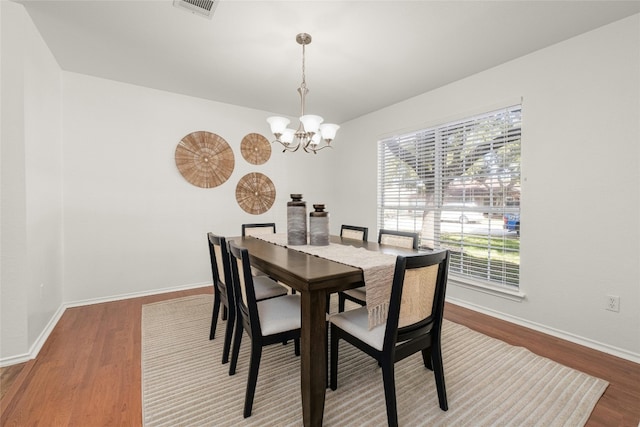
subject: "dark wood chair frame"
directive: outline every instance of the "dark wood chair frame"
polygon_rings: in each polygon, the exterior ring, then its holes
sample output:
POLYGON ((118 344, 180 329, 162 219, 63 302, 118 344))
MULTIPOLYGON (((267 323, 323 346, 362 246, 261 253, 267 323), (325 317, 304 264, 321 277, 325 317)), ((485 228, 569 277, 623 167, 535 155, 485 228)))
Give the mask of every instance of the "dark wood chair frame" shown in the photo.
POLYGON ((245 419, 251 415, 262 351, 262 347, 278 343, 282 343, 294 339, 294 349, 296 356, 300 356, 300 328, 290 330, 275 334, 264 336, 261 331, 258 309, 250 266, 248 249, 237 246, 232 242, 228 243, 233 281, 233 288, 235 295, 241 295, 240 282, 240 274, 243 275, 247 300, 246 306, 240 297, 236 299, 237 317, 229 375, 235 374, 243 332, 245 329, 251 340, 251 346, 250 365, 245 398, 244 413, 245 419), (243 271, 239 271, 236 260, 240 260, 243 271))
POLYGON ((222 362, 224 364, 228 362, 234 325, 236 316, 236 306, 233 294, 232 280, 226 241, 224 237, 216 235, 212 233, 207 234, 208 240, 213 280, 214 296, 214 301, 209 340, 214 339, 221 304, 223 308, 222 320, 227 320, 223 349, 222 362), (222 258, 221 262, 224 267, 222 273, 219 270, 214 247, 218 245, 221 249, 222 258), (221 279, 221 273, 223 275, 224 283, 221 279))
POLYGON ((395 363, 417 352, 421 352, 425 367, 434 372, 439 404, 441 410, 448 410, 441 346, 441 336, 449 260, 449 251, 442 251, 428 254, 405 257, 399 255, 396 262, 382 352, 376 349, 331 323, 330 386, 332 390, 337 390, 338 346, 340 338, 345 340, 377 360, 382 370, 388 422, 389 427, 398 426, 394 367, 395 363), (399 317, 405 270, 438 264, 439 266, 431 316, 412 325, 398 328, 399 317))

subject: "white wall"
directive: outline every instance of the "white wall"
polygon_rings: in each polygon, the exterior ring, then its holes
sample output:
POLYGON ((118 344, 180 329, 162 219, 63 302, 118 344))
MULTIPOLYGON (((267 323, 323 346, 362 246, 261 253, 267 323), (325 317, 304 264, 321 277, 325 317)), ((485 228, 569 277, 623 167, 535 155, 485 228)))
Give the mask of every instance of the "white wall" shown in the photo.
POLYGON ((640 14, 628 18, 344 124, 339 138, 350 142, 340 147, 340 157, 336 159, 334 181, 350 184, 337 187, 330 204, 342 206, 333 223, 354 222, 376 230, 376 182, 377 140, 400 130, 416 129, 491 108, 507 100, 523 98, 522 174, 521 288, 527 298, 521 303, 451 285, 447 297, 483 310, 640 361, 640 36, 640 14), (606 294, 620 295, 620 313, 604 310, 606 294))
POLYGON ((230 236, 239 235, 241 222, 276 222, 278 229, 285 231, 286 205, 291 192, 302 192, 306 200, 321 196, 325 180, 314 182, 313 177, 324 163, 321 157, 294 153, 283 154, 275 145, 270 161, 263 165, 251 165, 241 157, 240 144, 243 137, 252 131, 268 136, 267 112, 218 103, 71 73, 64 73, 64 181, 65 301, 74 302, 201 284, 212 283, 205 233, 211 231, 230 236), (177 169, 174 156, 177 144, 186 134, 201 130, 213 132, 224 138, 235 153, 235 168, 229 180, 215 188, 205 189, 194 186, 185 180, 177 169), (236 185, 242 176, 253 171, 264 173, 275 183, 277 194, 274 206, 263 215, 251 215, 240 209, 235 198, 236 185))
POLYGON ((2 237, 0 365, 15 363, 34 357, 65 306, 212 283, 205 234, 208 230, 227 235, 239 235, 241 222, 276 222, 280 230, 285 230, 287 195, 301 192, 309 202, 323 202, 329 187, 326 178, 326 159, 299 153, 283 154, 275 146, 269 163, 258 166, 248 164, 240 155, 240 141, 250 131, 268 135, 267 118, 271 113, 192 98, 61 71, 21 4, 1 1, 2 25, 2 237), (215 189, 200 189, 188 183, 177 171, 174 159, 175 147, 183 136, 198 129, 214 132, 226 139, 235 152, 235 170, 228 181, 215 189), (255 171, 267 174, 276 184, 277 197, 274 206, 264 215, 251 215, 241 210, 235 200, 235 185, 244 174, 255 171))
POLYGON ((60 70, 56 62, 21 5, 3 1, 0 5, 2 9, 2 278, 2 332, 0 358, 30 354, 62 304, 62 249, 61 112, 60 70))

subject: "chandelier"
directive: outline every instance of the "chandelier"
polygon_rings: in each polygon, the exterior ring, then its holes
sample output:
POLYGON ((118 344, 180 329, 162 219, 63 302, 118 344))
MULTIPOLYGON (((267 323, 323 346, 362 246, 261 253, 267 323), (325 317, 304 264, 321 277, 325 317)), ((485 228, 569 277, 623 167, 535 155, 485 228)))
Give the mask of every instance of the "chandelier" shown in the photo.
POLYGON ((324 119, 321 116, 305 114, 305 97, 309 91, 306 86, 305 73, 305 46, 311 43, 312 39, 310 35, 306 33, 301 33, 296 36, 296 40, 298 44, 302 45, 302 82, 297 90, 300 96, 301 102, 301 114, 297 130, 287 127, 291 121, 283 117, 274 116, 267 118, 267 122, 270 124, 271 130, 275 137, 275 142, 279 142, 284 147, 283 152, 290 151, 295 152, 301 147, 307 153, 313 152, 315 154, 320 150, 331 146, 330 143, 334 139, 339 126, 335 124, 322 123, 324 119))

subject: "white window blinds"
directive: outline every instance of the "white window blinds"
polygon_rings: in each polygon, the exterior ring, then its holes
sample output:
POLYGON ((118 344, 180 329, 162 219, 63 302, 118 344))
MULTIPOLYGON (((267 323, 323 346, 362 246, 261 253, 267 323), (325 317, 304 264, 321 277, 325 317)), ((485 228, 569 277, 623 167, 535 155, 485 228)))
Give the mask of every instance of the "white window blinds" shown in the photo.
POLYGON ((420 232, 422 248, 449 249, 451 253, 450 271, 469 278, 509 286, 519 286, 520 202, 520 162, 521 106, 517 105, 431 128, 387 138, 379 142, 379 173, 378 206, 379 228, 420 232))

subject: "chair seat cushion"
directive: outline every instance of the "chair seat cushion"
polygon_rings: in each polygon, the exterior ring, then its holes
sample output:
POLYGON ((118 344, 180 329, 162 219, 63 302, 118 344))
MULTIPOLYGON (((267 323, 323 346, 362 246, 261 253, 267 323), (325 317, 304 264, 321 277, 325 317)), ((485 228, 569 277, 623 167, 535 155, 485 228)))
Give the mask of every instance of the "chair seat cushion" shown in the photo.
POLYGON ((258 301, 279 296, 286 295, 288 292, 287 288, 286 288, 267 276, 257 276, 253 278, 256 300, 258 301))
POLYGON ((259 301, 257 304, 259 314, 261 331, 263 336, 270 335, 291 330, 298 329, 301 327, 300 302, 300 294, 295 294, 259 301))
POLYGON ((366 302, 366 288, 363 286, 353 289, 346 290, 343 292, 353 298, 366 302))
POLYGON ((386 324, 379 325, 369 330, 368 312, 365 306, 357 309, 347 311, 330 316, 329 321, 348 333, 354 336, 377 350, 382 350, 383 346, 386 324))

